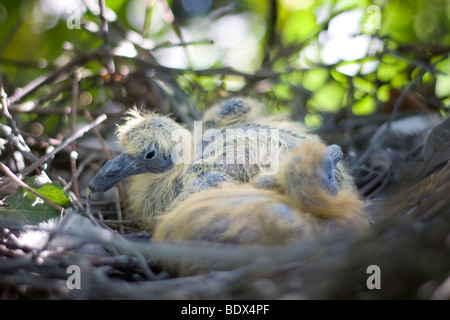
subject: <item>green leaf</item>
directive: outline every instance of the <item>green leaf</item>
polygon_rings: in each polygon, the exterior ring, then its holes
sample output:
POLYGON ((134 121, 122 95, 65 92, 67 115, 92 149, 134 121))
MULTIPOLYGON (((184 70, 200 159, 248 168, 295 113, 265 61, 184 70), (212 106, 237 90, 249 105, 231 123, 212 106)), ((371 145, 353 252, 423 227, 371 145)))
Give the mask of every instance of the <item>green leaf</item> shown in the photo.
MULTIPOLYGON (((0 209, 0 218, 8 218, 20 220, 28 224, 37 224, 46 220, 59 217, 59 213, 58 210, 46 203, 41 199, 33 194, 21 188, 19 188, 15 193, 7 197, 5 201, 6 206, 1 208, 0 209)), ((37 177, 27 177, 24 181, 27 185, 58 205, 65 207, 71 206, 71 202, 58 182, 51 182, 53 183, 44 182, 41 177, 35 176, 37 177)))
POLYGON ((414 22, 413 24, 416 35, 423 41, 425 41, 431 37, 434 33, 438 27, 438 19, 437 15, 433 12, 429 11, 422 11, 417 14, 414 18, 414 22))
POLYGON ((353 80, 353 84, 355 88, 362 91, 366 93, 373 93, 375 90, 375 86, 372 82, 360 77, 354 77, 353 80))
POLYGON ((390 86, 388 85, 383 85, 379 87, 376 94, 377 94, 377 99, 381 101, 382 102, 387 102, 390 98, 390 86))
POLYGON ((437 76, 436 83, 436 96, 440 98, 446 97, 450 95, 450 75, 447 75, 443 76, 437 76))
POLYGON ((28 192, 20 188, 6 199, 6 207, 0 209, 0 218, 9 218, 23 221, 28 224, 37 224, 52 218, 56 218, 60 215, 58 211, 40 199, 35 197, 30 197, 28 192))
POLYGON ((316 91, 323 86, 328 79, 330 75, 329 71, 327 69, 323 68, 315 68, 317 69, 312 69, 305 72, 303 80, 303 87, 311 91, 316 91))
POLYGON ((282 38, 285 43, 300 43, 306 40, 317 32, 319 29, 317 25, 315 16, 312 10, 298 10, 290 15, 282 31, 282 38))
POLYGON ((327 112, 335 112, 341 107, 343 99, 345 94, 345 90, 340 85, 335 82, 330 82, 318 90, 320 91, 315 92, 313 98, 309 102, 315 109, 320 111, 327 112))
POLYGON ((307 127, 311 129, 318 128, 322 125, 322 120, 321 116, 316 114, 308 113, 305 117, 304 121, 307 127))
MULTIPOLYGON (((54 181, 49 183, 47 179, 41 176, 34 176, 32 177, 27 177, 23 180, 28 186, 36 191, 53 202, 61 206, 65 207, 69 206, 70 202, 70 198, 66 194, 63 189, 61 185, 58 181, 54 181)), ((30 197, 36 198, 35 195, 26 191, 30 197)))
POLYGON ((358 101, 353 105, 352 110, 354 115, 361 116, 373 114, 376 109, 376 105, 375 101, 373 97, 367 94, 364 98, 358 101))
MULTIPOLYGON (((70 204, 70 198, 67 197, 63 190, 60 186, 56 186, 56 182, 52 183, 54 184, 47 184, 35 190, 53 202, 61 206, 66 207, 70 204)), ((31 194, 30 194, 30 196, 35 196, 31 194)))
POLYGON ((293 98, 293 95, 292 88, 285 84, 279 83, 281 84, 278 84, 273 88, 275 96, 278 98, 276 99, 285 100, 289 100, 293 98))

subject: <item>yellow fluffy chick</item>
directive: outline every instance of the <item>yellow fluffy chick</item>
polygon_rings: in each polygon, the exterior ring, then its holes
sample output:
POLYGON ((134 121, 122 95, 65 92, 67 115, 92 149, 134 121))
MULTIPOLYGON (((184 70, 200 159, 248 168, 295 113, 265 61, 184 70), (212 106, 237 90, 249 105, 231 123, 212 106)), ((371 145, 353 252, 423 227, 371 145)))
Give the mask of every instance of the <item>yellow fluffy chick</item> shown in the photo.
MULTIPOLYGON (((174 132, 184 132, 196 139, 190 132, 171 118, 151 113, 141 113, 131 110, 130 117, 117 131, 119 143, 125 150, 121 155, 107 162, 94 178, 90 182, 88 188, 91 193, 106 191, 122 180, 127 179, 126 189, 128 198, 130 216, 136 220, 143 228, 152 231, 155 222, 154 218, 169 211, 192 194, 205 189, 214 188, 224 182, 236 184, 246 183, 288 155, 300 144, 314 136, 277 128, 277 141, 273 140, 268 126, 245 124, 216 129, 215 133, 220 134, 224 141, 215 139, 201 141, 201 158, 194 158, 186 162, 177 162, 173 157, 173 150, 180 145, 180 139, 174 139, 174 132), (279 149, 275 159, 270 158, 260 149, 261 145, 270 145, 273 141, 279 149), (222 147, 220 152, 212 152, 210 148, 214 143, 222 147), (241 138, 244 142, 241 149, 235 142, 241 138), (230 154, 234 162, 227 162, 230 154), (262 130, 267 135, 260 135, 258 130, 262 130), (256 136, 248 132, 257 132, 256 136), (234 134, 230 135, 230 129, 234 134)), ((195 140, 189 147, 192 154, 196 144, 195 140)))
POLYGON ((272 190, 265 190, 249 185, 235 186, 225 185, 220 188, 202 191, 192 196, 169 213, 159 218, 153 238, 157 240, 196 240, 248 245, 281 245, 290 241, 322 233, 331 227, 364 226, 366 221, 363 215, 363 202, 353 188, 338 186, 335 175, 336 166, 343 154, 337 145, 327 147, 317 139, 304 143, 285 160, 270 184, 272 190))
MULTIPOLYGON (((140 113, 135 110, 130 112, 128 120, 122 125, 118 127, 117 134, 124 151, 121 155, 107 162, 94 178, 90 182, 88 188, 91 193, 106 191, 122 180, 127 180, 126 189, 129 204, 128 213, 143 228, 151 232, 155 224, 155 217, 165 214, 192 195, 202 190, 220 187, 221 183, 238 184, 245 184, 262 175, 268 179, 276 172, 281 161, 306 141, 319 139, 316 135, 308 133, 305 127, 297 122, 283 120, 267 115, 264 105, 253 99, 241 98, 234 98, 224 102, 205 114, 200 140, 200 155, 195 153, 198 142, 195 135, 169 117, 159 115, 155 113, 140 113), (176 132, 183 132, 193 138, 188 151, 193 155, 191 161, 176 162, 173 156, 174 149, 180 145, 180 140, 173 137, 176 132), (278 152, 268 154, 262 146, 266 146, 271 151, 278 148, 278 152), (208 127, 215 121, 216 128, 208 127), (233 162, 228 161, 228 155, 232 156, 233 162), (216 146, 222 147, 216 152, 216 146)), ((348 188, 354 187, 353 180, 345 168, 339 162, 336 172, 338 186, 348 188)), ((261 187, 270 188, 270 184, 259 182, 261 187)))
POLYGON ((207 128, 211 128, 224 127, 238 124, 254 122, 255 120, 269 115, 266 105, 255 99, 247 97, 234 97, 217 103, 205 111, 203 118, 203 125, 207 128))

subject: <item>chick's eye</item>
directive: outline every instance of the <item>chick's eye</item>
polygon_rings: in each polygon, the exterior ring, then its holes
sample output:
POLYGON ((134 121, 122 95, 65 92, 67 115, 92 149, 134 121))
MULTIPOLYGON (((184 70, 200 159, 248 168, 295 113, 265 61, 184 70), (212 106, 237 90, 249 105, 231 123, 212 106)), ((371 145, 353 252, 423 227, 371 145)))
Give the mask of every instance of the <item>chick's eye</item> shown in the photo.
POLYGON ((145 155, 145 159, 152 159, 156 156, 156 152, 155 151, 151 151, 149 152, 145 155))

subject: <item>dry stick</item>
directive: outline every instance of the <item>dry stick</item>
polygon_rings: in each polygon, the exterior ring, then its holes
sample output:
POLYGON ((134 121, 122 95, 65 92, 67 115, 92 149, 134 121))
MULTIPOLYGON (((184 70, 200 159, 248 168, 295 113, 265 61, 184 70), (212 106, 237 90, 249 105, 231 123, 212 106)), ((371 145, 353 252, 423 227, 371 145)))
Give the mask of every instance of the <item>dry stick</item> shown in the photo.
POLYGON ((61 68, 57 69, 49 74, 44 75, 27 84, 25 87, 16 89, 15 93, 11 96, 9 100, 10 104, 16 103, 20 101, 25 97, 32 93, 42 86, 51 82, 61 75, 65 73, 69 75, 72 68, 89 60, 93 57, 98 54, 98 51, 95 51, 76 58, 69 62, 61 68))
POLYGON ((450 187, 449 183, 450 175, 450 161, 447 161, 447 164, 437 172, 430 175, 424 178, 420 181, 414 184, 403 197, 402 200, 393 207, 393 212, 407 212, 411 209, 410 215, 414 213, 415 218, 422 213, 428 217, 431 213, 429 212, 431 207, 423 208, 424 205, 431 206, 439 205, 440 201, 436 200, 440 200, 448 205, 448 190, 450 187))
POLYGON ((51 152, 47 154, 42 157, 36 162, 31 165, 19 173, 19 176, 25 176, 27 175, 40 166, 56 154, 66 148, 69 144, 83 136, 84 134, 100 124, 108 118, 105 114, 102 114, 91 123, 78 130, 63 142, 59 145, 51 152))
MULTIPOLYGON (((163 12, 163 18, 172 28, 174 32, 175 32, 181 43, 185 42, 184 39, 181 29, 177 22, 175 17, 167 1, 168 0, 159 0, 160 7, 162 8, 163 12)), ((190 57, 187 50, 186 51, 186 46, 183 46, 184 53, 188 64, 190 66, 192 65, 190 57)))
POLYGON ((391 176, 391 171, 390 169, 385 172, 386 173, 381 174, 381 178, 376 180, 382 181, 381 185, 365 197, 367 199, 371 199, 375 197, 378 194, 386 187, 390 180, 391 176))
MULTIPOLYGON (((104 140, 99 131, 97 128, 93 128, 93 132, 96 136, 100 143, 103 151, 106 155, 108 160, 112 160, 112 156, 105 144, 104 140)), ((83 105, 83 112, 84 116, 89 120, 87 121, 93 122, 94 120, 91 113, 86 107, 87 106, 83 105)))
MULTIPOLYGON (((119 183, 115 189, 114 193, 115 197, 115 202, 117 213, 118 219, 121 220, 123 219, 123 216, 120 204, 122 199, 122 202, 126 204, 126 198, 124 189, 122 183, 119 183)), ((112 160, 112 156, 105 144, 104 140, 99 131, 95 128, 93 130, 94 133, 97 137, 101 144, 102 148, 106 155, 108 160, 112 160)), ((84 113, 86 117, 89 121, 93 120, 91 115, 89 111, 88 111, 86 107, 83 107, 84 113)), ((119 232, 123 234, 124 230, 123 225, 119 225, 119 232)))
MULTIPOLYGON (((115 200, 116 198, 115 204, 117 212, 117 216, 119 220, 122 220, 123 218, 120 202, 120 190, 117 188, 114 189, 115 200)), ((124 228, 123 224, 119 224, 119 231, 122 235, 124 232, 124 228)), ((122 191, 123 193, 123 189, 122 187, 122 191)))
MULTIPOLYGON (((71 108, 71 134, 74 134, 75 130, 76 115, 79 91, 79 74, 73 72, 71 79, 71 91, 72 95, 71 108)), ((76 163, 78 156, 76 149, 76 140, 71 143, 72 150, 70 153, 71 168, 73 188, 72 188, 79 203, 80 201, 80 197, 78 184, 77 173, 77 168, 76 163)))
POLYGON ((147 0, 145 6, 145 16, 143 26, 141 32, 140 32, 143 37, 146 37, 148 34, 150 29, 151 21, 154 5, 155 0, 147 0))
POLYGON ((100 18, 102 23, 102 27, 103 45, 107 58, 107 68, 109 73, 111 77, 111 82, 114 87, 115 81, 114 75, 116 70, 115 69, 114 61, 109 47, 109 35, 108 22, 106 18, 105 17, 105 12, 106 8, 105 4, 105 0, 99 0, 100 14, 100 18))
MULTIPOLYGON (((9 111, 14 114, 15 113, 31 113, 41 115, 56 115, 54 114, 63 115, 70 115, 72 111, 70 107, 66 106, 67 107, 37 107, 28 109, 23 107, 19 105, 13 105, 9 107, 9 111)), ((103 110, 98 109, 90 111, 92 115, 97 116, 103 113, 103 110)), ((107 113, 109 115, 121 115, 123 111, 119 111, 113 112, 112 111, 107 113)), ((77 110, 77 114, 83 113, 81 110, 77 110)), ((25 134, 27 133, 22 133, 25 134)))
POLYGON ((187 68, 180 68, 168 67, 161 65, 157 62, 144 59, 140 57, 135 57, 131 58, 126 56, 114 55, 115 60, 130 61, 138 63, 147 68, 161 71, 165 74, 180 74, 186 72, 191 72, 197 75, 233 75, 240 76, 246 79, 246 81, 257 81, 264 80, 270 78, 270 79, 278 77, 284 74, 288 74, 294 71, 307 71, 307 69, 299 68, 293 68, 278 72, 270 70, 260 70, 254 74, 242 72, 229 67, 225 67, 209 69, 203 69, 199 70, 187 68))
POLYGON ((101 221, 108 225, 111 224, 131 224, 135 222, 132 220, 125 220, 119 219, 117 220, 110 219, 106 220, 103 220, 101 221))
MULTIPOLYGON (((157 278, 150 269, 147 263, 145 258, 141 252, 132 248, 127 248, 126 252, 130 253, 136 257, 147 279, 157 279, 157 278)), ((89 189, 87 193, 86 204, 86 208, 85 215, 94 225, 98 226, 102 226, 109 231, 111 229, 105 225, 103 221, 99 221, 94 218, 92 214, 90 202, 90 193, 89 189)), ((116 233, 112 233, 112 237, 107 242, 111 241, 115 243, 115 239, 120 242, 127 242, 127 240, 120 235, 116 233)), ((94 238, 98 237, 97 240, 103 236, 95 235, 90 235, 94 238)), ((85 237, 83 238, 87 241, 90 241, 85 237)))
POLYGON ((7 126, 2 125, 1 128, 4 133, 8 138, 21 153, 28 159, 32 161, 36 161, 37 157, 32 154, 31 150, 26 143, 19 130, 14 119, 10 113, 8 108, 9 104, 6 93, 3 86, 3 79, 0 73, 0 94, 2 110, 3 115, 6 119, 10 127, 9 129, 7 126))
POLYGON ((175 43, 163 43, 159 45, 157 45, 152 49, 155 50, 160 49, 177 47, 184 46, 184 47, 194 45, 210 45, 214 44, 214 41, 212 40, 205 39, 203 40, 190 41, 175 43))
POLYGON ((69 90, 72 84, 65 84, 56 88, 51 92, 47 94, 37 97, 35 101, 28 101, 24 103, 20 103, 8 106, 11 113, 32 113, 48 115, 49 114, 70 114, 70 107, 42 107, 43 103, 50 100, 60 94, 69 90))
MULTIPOLYGON (((45 137, 35 134, 28 132, 22 132, 22 135, 28 138, 31 138, 42 144, 46 146, 53 145, 59 145, 61 142, 61 140, 53 138, 45 137)), ((37 159, 36 162, 38 159, 37 157, 37 159)))
POLYGON ((0 161, 0 166, 3 172, 8 176, 21 187, 40 198, 45 202, 56 209, 60 212, 61 212, 65 209, 64 208, 56 204, 38 192, 28 186, 5 165, 1 162, 0 161))
POLYGON ((12 144, 25 158, 30 160, 33 161, 37 161, 38 159, 35 155, 31 153, 31 151, 21 135, 22 134, 16 135, 14 134, 12 128, 8 126, 1 124, 0 125, 0 131, 12 144))
POLYGON ((49 101, 53 99, 58 96, 58 95, 68 91, 70 89, 71 85, 71 83, 64 83, 64 84, 52 90, 51 92, 44 94, 36 99, 35 104, 35 109, 38 105, 42 105, 44 102, 49 101))
MULTIPOLYGON (((78 166, 75 174, 76 178, 78 178, 88 165, 91 162, 96 158, 98 157, 98 155, 94 153, 89 153, 86 158, 84 158, 80 164, 78 166)), ((72 187, 73 183, 73 181, 69 181, 64 187, 64 191, 66 191, 72 187)))

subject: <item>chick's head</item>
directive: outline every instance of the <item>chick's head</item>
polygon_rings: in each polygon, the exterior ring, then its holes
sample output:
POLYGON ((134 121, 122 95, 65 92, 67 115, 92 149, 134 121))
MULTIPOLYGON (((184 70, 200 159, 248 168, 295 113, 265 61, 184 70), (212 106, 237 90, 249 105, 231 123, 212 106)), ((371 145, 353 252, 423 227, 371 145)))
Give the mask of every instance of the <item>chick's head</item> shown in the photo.
POLYGON ((302 211, 310 213, 319 218, 348 217, 360 212, 363 204, 355 190, 346 186, 339 186, 336 176, 336 166, 342 158, 343 154, 339 146, 335 145, 327 146, 318 140, 312 140, 305 143, 297 149, 286 159, 279 172, 279 182, 287 195, 299 206, 302 211))
POLYGON ((150 173, 157 174, 166 172, 175 166, 171 155, 174 148, 178 142, 172 139, 172 134, 178 130, 184 132, 186 130, 170 118, 151 114, 141 114, 134 110, 130 112, 130 117, 123 125, 118 127, 117 132, 119 143, 125 151, 122 154, 106 163, 95 177, 89 182, 89 188, 91 192, 102 192, 109 189, 119 182, 131 176, 146 173, 150 173))

